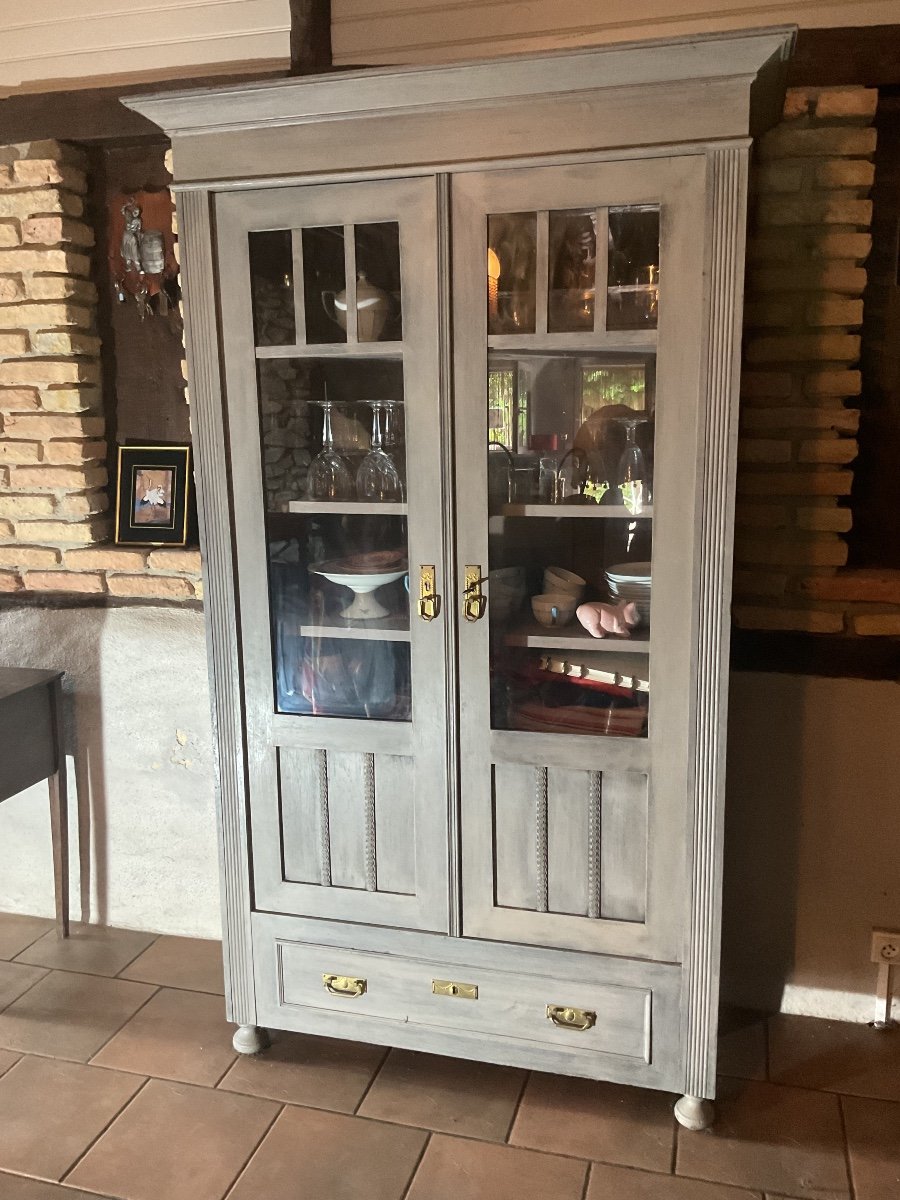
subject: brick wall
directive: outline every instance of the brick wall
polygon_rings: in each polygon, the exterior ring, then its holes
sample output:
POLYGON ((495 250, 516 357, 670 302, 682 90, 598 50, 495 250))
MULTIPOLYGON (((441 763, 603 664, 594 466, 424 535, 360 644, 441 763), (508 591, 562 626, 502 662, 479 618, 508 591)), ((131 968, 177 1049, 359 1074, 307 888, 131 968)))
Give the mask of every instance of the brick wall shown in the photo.
POLYGON ((199 552, 192 550, 119 547, 109 544, 112 533, 107 484, 105 426, 100 386, 100 343, 96 326, 97 292, 90 280, 93 231, 84 218, 84 198, 87 191, 86 162, 80 151, 62 142, 38 142, 0 147, 0 593, 54 592, 193 601, 201 595, 199 552))
POLYGON ((876 89, 791 89, 786 98, 783 121, 760 140, 755 166, 747 276, 735 560, 734 620, 742 628, 853 635, 900 634, 900 572, 845 569, 852 516, 848 501, 857 446, 861 377, 858 368, 872 209, 868 196, 874 179, 876 89))

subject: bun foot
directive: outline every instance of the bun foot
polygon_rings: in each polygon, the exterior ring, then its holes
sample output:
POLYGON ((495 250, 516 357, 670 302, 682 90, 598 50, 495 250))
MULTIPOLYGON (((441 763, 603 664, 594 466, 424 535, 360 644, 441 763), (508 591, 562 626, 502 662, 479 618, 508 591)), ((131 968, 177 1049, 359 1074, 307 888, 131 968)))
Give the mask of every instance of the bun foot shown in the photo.
POLYGON ((688 1095, 684 1095, 675 1103, 674 1110, 675 1116, 679 1123, 685 1128, 692 1131, 700 1131, 709 1127, 714 1121, 714 1107, 711 1101, 688 1095))
POLYGON ((271 1044, 266 1029, 253 1025, 241 1025, 236 1030, 233 1037, 233 1047, 239 1054, 250 1055, 255 1054, 267 1048, 271 1044))

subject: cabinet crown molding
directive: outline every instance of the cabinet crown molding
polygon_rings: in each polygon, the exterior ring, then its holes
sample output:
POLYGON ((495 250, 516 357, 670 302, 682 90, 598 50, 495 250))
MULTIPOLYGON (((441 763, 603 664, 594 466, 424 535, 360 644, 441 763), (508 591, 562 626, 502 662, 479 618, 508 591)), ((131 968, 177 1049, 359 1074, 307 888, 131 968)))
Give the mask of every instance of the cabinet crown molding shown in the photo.
POLYGON ((796 26, 780 26, 740 32, 616 44, 587 49, 513 56, 427 67, 381 68, 125 97, 121 102, 154 122, 172 137, 366 117, 441 112, 451 109, 616 89, 730 80, 763 83, 765 109, 784 87, 784 69, 795 42, 796 26))

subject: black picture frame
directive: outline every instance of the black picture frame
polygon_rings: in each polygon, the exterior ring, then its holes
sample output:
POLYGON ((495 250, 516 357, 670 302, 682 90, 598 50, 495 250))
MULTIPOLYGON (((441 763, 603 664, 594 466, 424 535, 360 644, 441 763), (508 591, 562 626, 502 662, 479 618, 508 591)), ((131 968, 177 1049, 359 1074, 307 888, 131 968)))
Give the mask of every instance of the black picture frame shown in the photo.
POLYGON ((194 505, 192 485, 191 445, 122 445, 118 446, 116 505, 116 543, 123 544, 158 546, 185 546, 191 541, 194 505))

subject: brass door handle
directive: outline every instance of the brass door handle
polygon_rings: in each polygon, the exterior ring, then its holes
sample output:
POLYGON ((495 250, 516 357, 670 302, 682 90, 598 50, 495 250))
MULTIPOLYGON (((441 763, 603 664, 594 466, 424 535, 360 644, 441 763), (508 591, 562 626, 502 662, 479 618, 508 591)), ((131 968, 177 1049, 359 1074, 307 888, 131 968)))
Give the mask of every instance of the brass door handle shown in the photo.
POLYGON ((420 572, 418 610, 419 616, 426 621, 432 621, 439 615, 441 607, 441 598, 436 589, 436 572, 435 565, 420 565, 420 572))
POLYGON ((546 1009, 546 1016, 558 1027, 579 1031, 587 1031, 595 1026, 597 1017, 595 1012, 571 1007, 555 1005, 548 1005, 546 1009))
POLYGON ((343 997, 357 998, 365 994, 367 990, 367 979, 346 977, 332 974, 322 974, 323 984, 328 992, 332 995, 343 997))
POLYGON ((473 622, 480 620, 484 615, 487 604, 487 599, 482 592, 481 585, 485 581, 482 575, 480 565, 470 564, 465 566, 463 601, 463 614, 466 620, 473 622))

